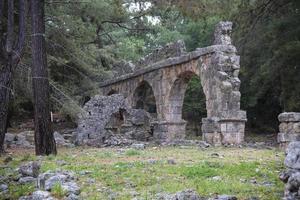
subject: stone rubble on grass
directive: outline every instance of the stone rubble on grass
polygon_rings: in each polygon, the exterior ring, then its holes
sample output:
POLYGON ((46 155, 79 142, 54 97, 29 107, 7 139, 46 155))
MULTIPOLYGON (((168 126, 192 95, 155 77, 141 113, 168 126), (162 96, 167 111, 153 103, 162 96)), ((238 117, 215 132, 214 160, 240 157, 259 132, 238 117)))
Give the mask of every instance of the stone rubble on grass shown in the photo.
POLYGON ((286 152, 286 157, 284 163, 287 169, 281 173, 279 177, 286 185, 285 184, 284 200, 299 200, 300 198, 300 142, 291 142, 288 146, 286 152))
POLYGON ((28 148, 32 148, 34 147, 28 140, 25 132, 23 132, 18 134, 6 133, 5 136, 5 141, 4 141, 6 146, 9 147, 15 147, 28 148))
POLYGON ((50 192, 46 191, 36 190, 38 191, 33 192, 32 195, 20 197, 19 200, 54 200, 56 199, 52 197, 50 192))
MULTIPOLYGON (((36 188, 37 190, 28 196, 20 197, 19 200, 54 200, 55 198, 51 196, 51 191, 57 184, 61 185, 62 189, 64 190, 66 194, 65 199, 71 200, 75 200, 80 199, 78 195, 80 194, 80 188, 76 182, 76 178, 73 172, 67 171, 48 171, 39 175, 40 163, 36 162, 28 162, 30 163, 22 164, 17 170, 19 173, 20 178, 17 180, 19 184, 24 184, 29 183, 36 182, 36 188)), ((7 187, 1 185, 0 190, 5 191, 7 187)))
POLYGON ((236 200, 238 199, 234 196, 228 195, 219 195, 215 197, 207 199, 206 197, 202 197, 198 195, 195 191, 191 189, 186 189, 188 190, 181 191, 174 194, 170 194, 162 193, 157 194, 155 199, 158 200, 236 200))
MULTIPOLYGON (((13 147, 26 148, 34 148, 34 131, 25 131, 17 134, 7 133, 5 135, 5 143, 7 147, 13 147)), ((56 131, 54 132, 54 136, 57 146, 72 147, 74 147, 74 145, 67 140, 65 140, 63 135, 56 131)))

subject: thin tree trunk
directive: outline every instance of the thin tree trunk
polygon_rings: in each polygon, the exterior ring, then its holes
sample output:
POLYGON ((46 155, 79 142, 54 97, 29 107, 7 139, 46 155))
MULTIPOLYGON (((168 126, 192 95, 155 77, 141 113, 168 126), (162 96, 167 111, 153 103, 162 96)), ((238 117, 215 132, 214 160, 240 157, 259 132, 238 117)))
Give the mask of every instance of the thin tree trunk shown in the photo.
POLYGON ((57 154, 56 146, 51 125, 50 117, 49 98, 49 85, 47 67, 47 61, 45 43, 44 5, 44 0, 31 0, 31 15, 32 37, 32 58, 33 62, 32 69, 32 74, 33 90, 34 100, 35 140, 35 147, 36 155, 42 155, 57 154))
MULTIPOLYGON (((26 19, 25 11, 25 0, 19 0, 19 30, 18 39, 16 43, 14 41, 14 0, 8 0, 8 12, 7 33, 6 40, 2 35, 0 39, 4 46, 1 46, 0 59, 1 59, 0 74, 0 154, 5 152, 4 146, 4 142, 7 125, 8 107, 10 99, 12 80, 12 75, 14 68, 19 62, 21 58, 23 51, 25 43, 25 17, 26 19)), ((0 18, 1 34, 3 34, 3 12, 4 0, 0 0, 0 18)))
POLYGON ((8 62, 7 60, 7 65, 2 68, 0 72, 0 82, 1 86, 0 91, 0 136, 0 154, 2 154, 5 152, 4 145, 4 141, 5 137, 7 120, 8 108, 10 98, 11 88, 12 65, 12 59, 10 58, 8 62))

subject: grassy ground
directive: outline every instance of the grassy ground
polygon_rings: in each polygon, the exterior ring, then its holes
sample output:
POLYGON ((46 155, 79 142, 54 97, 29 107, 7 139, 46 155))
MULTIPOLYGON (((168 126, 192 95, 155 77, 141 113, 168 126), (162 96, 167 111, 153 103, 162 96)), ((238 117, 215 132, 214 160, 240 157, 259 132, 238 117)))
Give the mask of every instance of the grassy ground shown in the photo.
MULTIPOLYGON (((240 199, 246 199, 250 197, 257 197, 263 200, 271 200, 280 199, 283 192, 284 185, 279 181, 278 176, 279 172, 283 169, 283 152, 275 149, 266 149, 262 150, 246 148, 212 148, 201 150, 196 147, 189 147, 185 148, 175 147, 150 147, 144 150, 120 149, 103 148, 105 149, 81 148, 59 149, 59 153, 56 157, 52 156, 42 158, 42 171, 60 169, 64 169, 74 171, 77 175, 79 179, 78 181, 82 189, 81 195, 83 199, 109 199, 114 196, 118 199, 122 200, 131 199, 136 195, 141 199, 151 199, 158 193, 166 192, 172 193, 186 189, 195 189, 201 196, 212 196, 216 194, 230 194, 235 195, 240 199)), ((13 161, 9 162, 8 166, 13 167, 17 167, 21 162, 25 162, 38 159, 33 155, 33 151, 12 151, 13 161)), ((13 185, 10 188, 11 195, 15 198, 30 192, 34 189, 32 185, 21 186, 13 185)), ((15 173, 7 168, 0 168, 0 175, 15 173)), ((0 158, 0 164, 4 166, 4 158, 0 158)))

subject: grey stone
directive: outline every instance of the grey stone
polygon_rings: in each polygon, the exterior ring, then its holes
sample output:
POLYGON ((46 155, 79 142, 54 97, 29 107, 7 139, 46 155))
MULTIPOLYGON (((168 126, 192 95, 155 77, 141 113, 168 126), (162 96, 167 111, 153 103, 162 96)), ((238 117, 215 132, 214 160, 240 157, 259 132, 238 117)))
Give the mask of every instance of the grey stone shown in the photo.
POLYGON ((294 112, 285 112, 283 113, 282 113, 278 116, 278 120, 281 122, 299 122, 300 120, 300 113, 294 112))
POLYGON ((72 181, 70 182, 66 182, 62 184, 62 188, 68 193, 66 194, 72 194, 79 195, 80 193, 80 188, 77 184, 76 182, 72 181))
POLYGON ((79 200, 80 199, 78 195, 72 193, 66 197, 65 200, 79 200))
POLYGON ((159 200, 200 200, 204 199, 202 198, 193 190, 188 189, 188 190, 181 191, 174 194, 163 194, 165 193, 158 194, 156 195, 156 199, 159 200))
POLYGON ((238 199, 234 196, 228 195, 218 195, 217 197, 212 200, 236 200, 238 199))
POLYGON ((175 165, 176 164, 175 160, 171 159, 167 160, 167 163, 171 165, 175 165))
POLYGON ((5 136, 5 143, 9 145, 13 143, 16 139, 16 135, 11 133, 6 133, 5 136))
POLYGON ((216 26, 214 36, 215 37, 214 44, 219 44, 230 45, 231 43, 231 36, 232 26, 232 22, 226 22, 222 21, 224 22, 219 22, 216 26))
POLYGON ((75 179, 74 175, 72 172, 64 171, 59 171, 55 172, 51 171, 47 171, 47 172, 40 174, 37 179, 37 187, 40 189, 49 190, 49 192, 56 183, 61 184, 72 181, 75 179))
POLYGON ((52 176, 48 179, 45 181, 45 190, 46 190, 50 191, 56 183, 57 184, 61 184, 61 185, 66 181, 68 177, 66 175, 62 174, 57 174, 53 176, 52 176))
POLYGON ((79 114, 77 134, 77 138, 75 140, 76 144, 89 144, 95 146, 103 144, 105 140, 109 135, 109 132, 105 130, 105 127, 111 118, 113 114, 118 112, 123 109, 126 109, 125 100, 123 96, 118 94, 116 94, 109 96, 102 96, 98 95, 94 97, 88 102, 85 104, 84 109, 87 112, 84 114, 79 114))
POLYGON ((40 168, 40 163, 36 162, 37 161, 33 161, 28 163, 27 163, 20 166, 18 172, 19 170, 19 173, 23 176, 27 176, 38 177, 40 168))
POLYGON ((17 181, 21 184, 23 184, 32 183, 36 181, 36 178, 29 176, 27 177, 22 177, 17 181))
POLYGON ((53 134, 55 139, 56 144, 60 146, 65 146, 66 144, 66 142, 64 138, 59 132, 55 131, 53 134))
POLYGON ((4 192, 4 191, 8 190, 8 185, 4 184, 0 184, 0 192, 4 192))
POLYGON ((49 192, 45 191, 38 190, 38 191, 33 192, 32 195, 31 195, 27 197, 22 197, 18 200, 54 200, 54 199, 49 192))
POLYGON ((281 147, 286 148, 287 145, 291 142, 296 141, 300 141, 300 113, 290 112, 284 112, 286 113, 281 113, 278 117, 278 118, 280 122, 279 128, 279 132, 277 138, 277 140, 281 147))
POLYGON ((138 150, 142 150, 145 149, 145 144, 132 144, 131 147, 138 150))
POLYGON ((286 166, 292 169, 295 169, 300 170, 300 141, 298 142, 291 142, 288 147, 286 153, 287 151, 287 155, 284 162, 286 166))

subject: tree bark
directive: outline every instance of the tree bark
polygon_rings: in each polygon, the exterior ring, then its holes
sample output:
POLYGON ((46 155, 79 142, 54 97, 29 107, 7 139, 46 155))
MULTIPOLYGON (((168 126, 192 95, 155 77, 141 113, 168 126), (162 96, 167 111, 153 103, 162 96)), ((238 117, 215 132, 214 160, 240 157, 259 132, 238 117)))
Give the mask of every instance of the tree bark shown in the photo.
POLYGON ((32 37, 32 59, 33 63, 32 68, 32 79, 33 87, 34 103, 34 107, 35 139, 35 147, 36 155, 44 155, 55 154, 57 153, 56 146, 51 125, 50 117, 49 98, 49 85, 47 67, 47 61, 45 43, 45 34, 44 11, 44 0, 31 0, 31 15, 32 37))
POLYGON ((19 62, 21 58, 23 51, 25 43, 25 20, 26 16, 25 11, 25 0, 19 0, 19 30, 17 42, 15 42, 14 37, 14 0, 8 1, 8 9, 7 33, 6 39, 3 32, 4 28, 3 18, 3 12, 4 0, 0 0, 0 16, 1 36, 0 40, 2 44, 5 44, 1 47, 0 58, 1 62, 0 63, 0 154, 5 152, 4 146, 4 142, 7 125, 8 107, 10 99, 11 91, 12 79, 12 75, 14 68, 19 62))
POLYGON ((1 86, 0 91, 0 154, 3 154, 5 151, 4 146, 4 142, 6 130, 7 120, 8 108, 10 97, 11 89, 11 84, 12 78, 11 80, 12 72, 12 59, 10 58, 6 65, 2 67, 1 71, 0 72, 0 82, 1 86))

